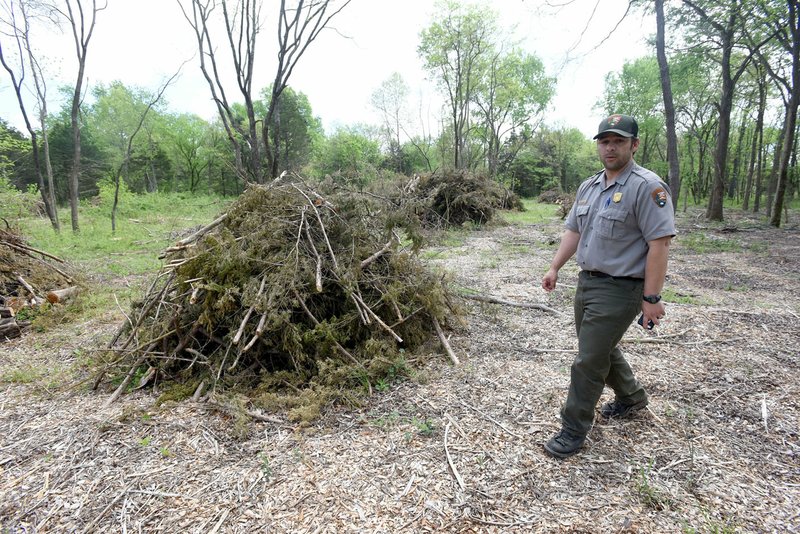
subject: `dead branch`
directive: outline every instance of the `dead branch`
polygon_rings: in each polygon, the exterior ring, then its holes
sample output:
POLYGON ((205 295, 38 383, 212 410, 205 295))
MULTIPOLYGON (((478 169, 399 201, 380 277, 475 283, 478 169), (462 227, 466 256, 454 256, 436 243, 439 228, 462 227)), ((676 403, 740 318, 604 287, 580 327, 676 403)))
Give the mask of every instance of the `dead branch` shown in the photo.
POLYGON ((227 219, 228 215, 229 214, 225 213, 207 225, 198 230, 186 238, 179 241, 174 245, 166 249, 159 255, 159 259, 163 259, 170 253, 185 249, 190 245, 195 242, 209 231, 219 225, 227 219))
POLYGON ((495 297, 477 294, 461 294, 462 297, 468 299, 483 302, 530 309, 535 309, 558 315, 565 315, 561 312, 542 304, 530 303, 521 303, 509 301, 495 297))
POLYGON ((465 485, 462 477, 456 468, 448 449, 448 440, 449 430, 452 423, 448 422, 445 427, 444 436, 444 448, 447 462, 460 488, 463 492, 465 489, 465 485))
POLYGON ((454 365, 459 365, 460 361, 453 351, 438 321, 435 317, 432 317, 432 321, 436 331, 437 335, 441 342, 447 353, 454 365))

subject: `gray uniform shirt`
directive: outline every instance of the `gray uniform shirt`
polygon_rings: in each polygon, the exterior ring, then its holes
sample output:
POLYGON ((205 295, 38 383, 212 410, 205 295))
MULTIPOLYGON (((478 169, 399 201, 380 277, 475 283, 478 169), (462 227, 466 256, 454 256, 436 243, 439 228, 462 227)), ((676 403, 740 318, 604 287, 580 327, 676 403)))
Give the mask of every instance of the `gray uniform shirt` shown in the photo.
POLYGON ((565 223, 566 228, 580 234, 576 259, 582 270, 600 271, 613 276, 644 278, 647 253, 649 249, 647 242, 676 234, 670 188, 656 174, 638 165, 632 160, 611 185, 605 188, 605 171, 601 172, 583 182, 577 191, 575 201, 565 223))

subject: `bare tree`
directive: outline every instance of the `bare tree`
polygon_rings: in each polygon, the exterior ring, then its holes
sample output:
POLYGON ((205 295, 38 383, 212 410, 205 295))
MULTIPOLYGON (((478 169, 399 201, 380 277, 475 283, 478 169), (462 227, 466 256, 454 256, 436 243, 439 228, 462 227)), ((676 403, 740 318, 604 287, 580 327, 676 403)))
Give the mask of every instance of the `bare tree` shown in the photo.
POLYGON ((273 179, 279 175, 279 157, 281 149, 279 145, 280 133, 280 117, 276 116, 279 98, 287 86, 290 77, 298 62, 309 46, 329 24, 332 18, 339 14, 352 0, 315 0, 309 1, 299 0, 295 8, 287 8, 286 0, 281 0, 281 4, 278 23, 278 64, 266 116, 263 125, 263 137, 270 170, 270 175, 273 179))
POLYGON ((336 0, 299 0, 294 7, 287 7, 285 0, 281 0, 278 18, 278 63, 266 116, 262 118, 255 116, 252 82, 256 61, 255 54, 257 37, 262 26, 260 0, 237 0, 233 9, 229 9, 227 0, 191 0, 191 12, 186 8, 182 0, 177 0, 186 19, 194 30, 200 56, 200 66, 235 154, 237 175, 244 181, 262 182, 269 176, 277 176, 279 165, 279 117, 275 117, 278 109, 278 99, 287 86, 291 74, 303 53, 336 14, 338 14, 351 0, 339 0, 342 5, 337 9, 332 9, 336 0), (224 89, 225 82, 210 29, 213 11, 221 6, 227 40, 239 91, 244 101, 247 125, 241 124, 224 89), (261 140, 258 136, 257 121, 262 120, 261 140), (262 155, 266 155, 268 164, 266 171, 262 166, 262 155))
POLYGON ((81 138, 80 109, 83 97, 83 87, 88 49, 95 26, 97 14, 108 6, 106 1, 99 7, 97 0, 91 0, 91 9, 88 13, 83 3, 89 0, 65 0, 66 11, 58 10, 70 24, 78 63, 78 72, 72 98, 70 115, 73 145, 73 159, 69 182, 69 199, 71 211, 71 223, 73 232, 79 232, 78 209, 79 183, 81 158, 81 138))
POLYGON ((0 61, 11 78, 20 110, 31 138, 33 164, 41 196, 48 216, 55 231, 59 232, 60 226, 54 192, 53 172, 50 160, 47 121, 46 87, 40 66, 33 52, 30 37, 30 24, 31 16, 26 2, 22 0, 15 8, 14 0, 9 0, 2 3, 5 14, 2 34, 15 41, 19 66, 19 77, 14 71, 4 53, 0 42, 0 61), (42 136, 42 153, 40 154, 37 133, 30 122, 22 94, 26 68, 26 60, 33 79, 37 101, 39 124, 42 136), (18 19, 17 6, 22 19, 18 19), (42 163, 44 163, 45 171, 43 176, 42 163))
POLYGON ((395 72, 390 76, 371 94, 371 104, 382 115, 389 152, 394 164, 394 170, 401 173, 402 167, 401 134, 404 128, 406 111, 406 103, 409 90, 408 86, 399 73, 395 72))

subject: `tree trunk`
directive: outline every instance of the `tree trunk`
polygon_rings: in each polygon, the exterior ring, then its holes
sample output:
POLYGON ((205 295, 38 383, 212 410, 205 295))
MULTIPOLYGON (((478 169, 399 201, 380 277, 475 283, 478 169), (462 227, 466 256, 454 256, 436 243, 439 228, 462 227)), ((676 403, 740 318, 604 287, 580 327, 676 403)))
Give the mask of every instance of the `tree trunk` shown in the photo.
POLYGON ((760 152, 762 144, 764 117, 766 105, 766 82, 763 69, 759 68, 759 98, 757 118, 753 135, 750 154, 746 188, 742 208, 746 212, 749 208, 749 204, 753 189, 755 165, 758 162, 760 166, 760 152))
POLYGON ((787 0, 790 21, 789 30, 793 38, 791 51, 792 55, 792 67, 790 96, 786 111, 786 119, 784 125, 784 135, 777 174, 778 178, 772 216, 769 223, 775 227, 780 227, 782 211, 788 179, 788 172, 796 127, 798 106, 800 102, 800 29, 798 25, 797 0, 787 0))
POLYGON ((718 221, 724 220, 723 211, 723 203, 726 181, 728 150, 730 135, 730 119, 733 102, 734 84, 731 74, 732 32, 726 30, 721 36, 723 40, 721 68, 722 84, 719 105, 719 119, 714 158, 714 180, 710 194, 708 207, 706 215, 708 219, 718 221))
POLYGON ((671 85, 671 81, 665 47, 665 33, 664 0, 656 0, 657 36, 656 40, 657 50, 657 57, 659 66, 663 98, 665 110, 667 146, 668 174, 667 181, 672 191, 673 199, 673 209, 677 210, 681 187, 680 166, 675 116, 675 109, 671 85))

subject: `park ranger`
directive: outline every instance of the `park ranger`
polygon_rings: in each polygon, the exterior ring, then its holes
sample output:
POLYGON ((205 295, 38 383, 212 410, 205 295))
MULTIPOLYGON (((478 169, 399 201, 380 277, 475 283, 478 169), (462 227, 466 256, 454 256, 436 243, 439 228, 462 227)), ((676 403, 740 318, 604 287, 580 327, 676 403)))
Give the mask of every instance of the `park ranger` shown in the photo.
POLYGON ((544 444, 545 451, 555 457, 564 458, 576 453, 583 445, 594 419, 594 410, 606 384, 615 392, 615 400, 601 405, 600 413, 604 418, 625 417, 649 404, 647 395, 617 345, 635 317, 641 313, 644 327, 656 327, 666 311, 660 296, 666 275, 669 243, 675 234, 673 207, 669 188, 656 174, 636 164, 633 157, 639 146, 637 121, 631 116, 615 114, 601 121, 596 137, 598 154, 604 169, 581 184, 567 219, 559 247, 541 284, 546 291, 555 290, 559 270, 574 254, 581 269, 574 302, 574 311, 578 342, 578 353, 572 365, 569 391, 561 413, 561 431, 544 444))

